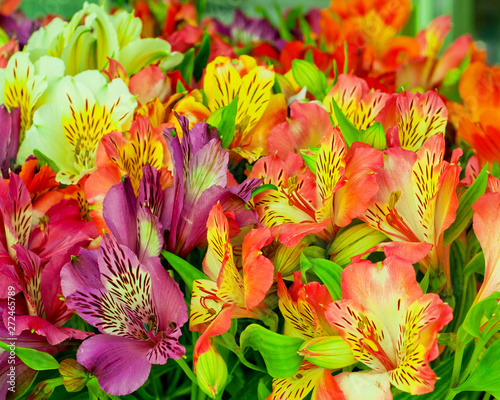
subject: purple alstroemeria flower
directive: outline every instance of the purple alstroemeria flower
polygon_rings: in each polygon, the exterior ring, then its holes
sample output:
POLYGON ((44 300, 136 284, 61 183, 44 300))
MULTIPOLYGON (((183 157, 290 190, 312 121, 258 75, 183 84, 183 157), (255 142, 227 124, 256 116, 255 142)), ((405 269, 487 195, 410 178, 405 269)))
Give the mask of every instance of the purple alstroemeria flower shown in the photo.
POLYGON ((10 113, 4 105, 0 105, 0 170, 4 179, 8 179, 9 175, 9 170, 11 166, 11 160, 16 160, 19 145, 20 133, 20 107, 13 108, 10 113))
POLYGON ((16 38, 20 46, 21 50, 27 44, 28 40, 32 34, 34 32, 40 28, 40 23, 36 20, 30 19, 25 16, 22 12, 18 11, 8 16, 0 15, 0 27, 7 33, 9 37, 16 38))
POLYGON ((102 389, 113 395, 123 395, 131 393, 143 385, 148 378, 152 364, 165 364, 169 358, 181 358, 185 353, 185 349, 178 342, 181 332, 180 328, 188 319, 187 308, 178 285, 162 267, 158 257, 150 257, 143 264, 130 248, 118 243, 111 235, 105 235, 98 251, 82 250, 79 255, 64 267, 61 273, 63 293, 69 306, 78 311, 79 315, 102 333, 85 340, 79 348, 77 355, 78 362, 89 370, 97 378, 102 389))
MULTIPOLYGON (((15 335, 19 335, 25 330, 46 337, 49 344, 56 345, 69 338, 82 339, 88 337, 90 333, 63 327, 73 314, 61 298, 60 271, 65 264, 97 235, 95 225, 90 221, 81 220, 79 205, 75 200, 63 200, 51 207, 40 221, 35 220, 30 195, 23 180, 17 174, 11 173, 9 181, 0 179, 0 307, 4 307, 10 292, 10 288, 14 288, 16 301, 16 316, 15 335)), ((8 314, 5 310, 1 316, 6 326, 8 321, 8 314)))
POLYGON ((217 28, 220 33, 230 37, 232 41, 236 44, 248 45, 249 44, 265 41, 275 46, 280 51, 287 42, 280 38, 278 30, 273 27, 266 19, 260 18, 253 18, 245 16, 241 10, 236 9, 232 23, 227 27, 219 22, 216 23, 217 28))
POLYGON ((235 213, 235 218, 240 227, 251 225, 258 223, 255 211, 245 209, 245 203, 250 200, 252 190, 261 185, 261 179, 248 179, 242 184, 227 188, 227 179, 229 155, 221 146, 221 142, 215 129, 210 129, 207 123, 197 123, 190 131, 188 120, 182 116, 177 116, 183 131, 182 140, 178 136, 172 137, 172 129, 165 129, 164 134, 172 158, 174 183, 161 194, 158 189, 158 174, 151 168, 144 168, 145 191, 139 194, 140 202, 147 202, 153 213, 158 217, 166 236, 165 245, 166 249, 182 257, 187 255, 196 247, 206 240, 206 221, 213 206, 219 202, 222 206, 224 212, 231 211, 235 213))

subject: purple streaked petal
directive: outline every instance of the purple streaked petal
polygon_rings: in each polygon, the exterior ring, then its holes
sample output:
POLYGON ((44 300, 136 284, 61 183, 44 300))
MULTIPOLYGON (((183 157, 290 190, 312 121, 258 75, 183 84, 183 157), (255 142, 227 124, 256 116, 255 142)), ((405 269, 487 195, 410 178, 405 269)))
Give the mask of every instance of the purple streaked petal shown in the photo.
POLYGON ((149 363, 156 364, 165 364, 169 358, 179 359, 185 355, 185 348, 179 344, 178 339, 180 337, 181 333, 180 329, 176 329, 168 334, 165 338, 155 344, 155 345, 147 354, 147 359, 149 363))
POLYGON ((16 160, 19 145, 20 135, 20 107, 13 108, 9 114, 9 112, 4 105, 0 105, 0 171, 4 179, 8 179, 9 175, 9 171, 11 164, 11 160, 16 160))
POLYGON ((78 350, 77 357, 78 362, 85 367, 97 378, 101 388, 107 393, 119 396, 129 394, 141 387, 146 381, 149 375, 151 368, 151 364, 147 361, 146 356, 151 349, 152 343, 120 337, 101 334, 90 338, 84 341, 78 350))
POLYGON ((175 327, 180 327, 188 321, 187 306, 184 300, 183 294, 178 284, 161 265, 159 258, 151 258, 148 263, 152 285, 152 296, 154 305, 157 312, 158 324, 158 331, 162 332, 171 330, 172 323, 175 323, 175 327))
POLYGON ((104 288, 101 282, 99 273, 98 262, 97 262, 99 251, 97 250, 91 251, 84 249, 61 269, 61 282, 62 292, 65 297, 67 297, 78 290, 85 287, 99 289, 104 288))
POLYGON ((140 184, 137 201, 142 206, 146 206, 150 210, 152 214, 156 216, 161 220, 163 211, 164 210, 165 196, 164 192, 161 188, 160 179, 160 173, 152 166, 147 165, 143 167, 143 177, 140 184))
POLYGON ((106 195, 103 204, 103 216, 106 224, 121 245, 122 244, 132 249, 137 249, 137 224, 136 220, 137 212, 137 200, 130 180, 127 176, 125 180, 113 186, 106 195))
POLYGON ((141 207, 137 214, 137 256, 140 262, 143 263, 148 259, 152 257, 158 257, 163 246, 163 239, 161 227, 157 217, 150 212, 147 208, 141 207))

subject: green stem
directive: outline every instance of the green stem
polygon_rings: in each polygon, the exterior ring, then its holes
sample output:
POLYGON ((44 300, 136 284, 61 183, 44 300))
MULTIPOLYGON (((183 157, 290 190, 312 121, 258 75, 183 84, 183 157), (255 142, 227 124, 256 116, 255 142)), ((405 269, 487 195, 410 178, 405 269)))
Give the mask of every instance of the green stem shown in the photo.
POLYGON ((186 374, 190 379, 191 381, 197 385, 197 380, 196 376, 187 364, 183 358, 179 358, 181 359, 175 359, 175 360, 186 374))
POLYGON ((460 382, 464 382, 468 377, 476 364, 479 357, 486 344, 486 342, 481 339, 478 339, 474 351, 468 364, 465 370, 460 379, 460 382))

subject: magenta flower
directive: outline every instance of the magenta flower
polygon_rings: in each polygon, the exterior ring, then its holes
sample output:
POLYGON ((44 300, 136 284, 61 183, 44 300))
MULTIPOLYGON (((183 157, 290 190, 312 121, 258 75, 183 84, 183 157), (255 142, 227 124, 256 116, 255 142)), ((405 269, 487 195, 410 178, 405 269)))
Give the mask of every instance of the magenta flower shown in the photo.
MULTIPOLYGON (((62 327, 72 317, 72 312, 61 299, 60 271, 73 254, 78 254, 81 248, 89 244, 93 237, 98 236, 93 222, 81 220, 79 205, 75 200, 63 200, 51 207, 40 221, 36 220, 28 190, 23 181, 18 175, 11 172, 9 182, 0 178, 0 308, 6 302, 9 287, 13 287, 16 293, 16 337, 26 330, 46 337, 49 344, 56 345, 69 338, 84 339, 89 333, 69 328, 62 327)), ((3 311, 2 316, 5 325, 7 326, 8 314, 3 311)))
POLYGON ((169 358, 181 358, 185 353, 185 349, 178 342, 181 332, 180 328, 188 319, 187 308, 178 285, 162 267, 157 257, 150 257, 142 264, 132 250, 120 244, 110 235, 105 235, 98 250, 92 251, 84 250, 62 269, 61 273, 63 290, 68 306, 77 310, 82 318, 103 333, 84 340, 78 351, 77 358, 79 363, 87 368, 98 380, 102 389, 111 394, 120 395, 131 393, 143 385, 148 377, 152 364, 165 364, 169 358))
MULTIPOLYGON (((215 129, 210 129, 207 123, 197 123, 190 131, 188 118, 177 116, 183 131, 182 140, 177 136, 173 137, 170 130, 165 130, 164 134, 171 155, 174 168, 174 185, 166 190, 163 194, 156 193, 155 198, 150 196, 149 206, 155 210, 164 230, 168 231, 165 242, 166 249, 182 257, 186 256, 200 244, 206 240, 207 229, 206 224, 210 211, 215 204, 220 203, 224 212, 231 211, 235 212, 235 220, 241 228, 258 223, 255 211, 245 209, 245 203, 250 200, 252 190, 261 185, 261 179, 248 179, 242 184, 230 187, 226 187, 228 183, 227 179, 229 156, 228 152, 221 147, 221 142, 215 129), (161 208, 157 205, 160 199, 162 203, 161 208)), ((143 179, 154 179, 154 175, 145 173, 143 179)))
POLYGON ((0 105, 0 172, 3 178, 8 178, 9 169, 11 166, 11 160, 15 161, 17 154, 19 145, 20 133, 20 107, 13 108, 10 113, 4 105, 0 105))

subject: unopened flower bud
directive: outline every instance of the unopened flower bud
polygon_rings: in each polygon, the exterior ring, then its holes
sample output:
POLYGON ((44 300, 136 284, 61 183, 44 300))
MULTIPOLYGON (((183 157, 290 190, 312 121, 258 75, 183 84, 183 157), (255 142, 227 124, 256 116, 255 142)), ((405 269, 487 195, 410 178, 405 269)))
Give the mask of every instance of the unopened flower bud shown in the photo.
POLYGON ((227 382, 228 372, 226 363, 213 346, 210 346, 209 350, 199 356, 196 366, 196 374, 199 387, 210 397, 214 398, 223 391, 227 382))
POLYGON ((83 389, 86 385, 89 379, 89 371, 75 360, 73 359, 65 359, 60 363, 59 371, 62 377, 64 386, 68 392, 77 392, 83 389))
POLYGON ((331 369, 339 369, 356 363, 357 362, 349 345, 339 336, 326 336, 313 339, 304 343, 304 345, 299 349, 298 354, 305 357, 306 360, 322 368, 331 369))

